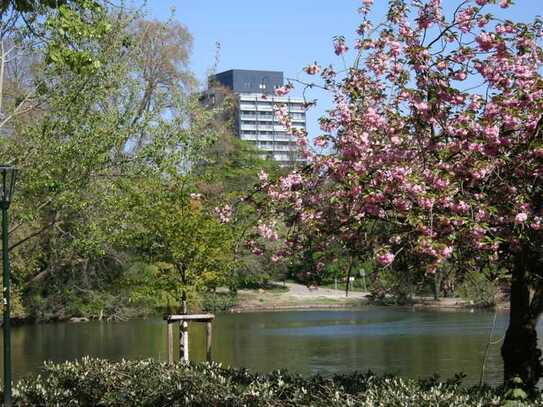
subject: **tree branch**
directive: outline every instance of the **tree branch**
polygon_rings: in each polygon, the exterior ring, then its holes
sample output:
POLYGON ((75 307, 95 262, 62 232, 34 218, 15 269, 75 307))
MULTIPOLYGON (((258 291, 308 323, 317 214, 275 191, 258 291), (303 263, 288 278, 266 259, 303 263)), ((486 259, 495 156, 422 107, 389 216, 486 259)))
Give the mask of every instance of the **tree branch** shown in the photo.
POLYGON ((42 228, 34 232, 10 246, 9 247, 8 251, 10 251, 21 245, 31 239, 37 236, 38 236, 45 231, 56 224, 56 221, 53 221, 42 228))

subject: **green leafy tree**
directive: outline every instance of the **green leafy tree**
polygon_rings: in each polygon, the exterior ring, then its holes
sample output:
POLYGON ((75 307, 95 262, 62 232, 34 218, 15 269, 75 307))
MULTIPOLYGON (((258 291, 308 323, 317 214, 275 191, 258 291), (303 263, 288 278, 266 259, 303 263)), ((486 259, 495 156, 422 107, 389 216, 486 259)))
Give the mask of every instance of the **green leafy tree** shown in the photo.
POLYGON ((198 193, 189 194, 186 184, 187 180, 184 176, 160 178, 158 174, 156 179, 150 178, 137 184, 127 182, 119 185, 120 200, 115 203, 125 214, 124 227, 118 230, 119 238, 133 254, 155 267, 147 268, 151 275, 145 273, 131 277, 131 282, 136 296, 146 293, 152 297, 165 298, 170 302, 178 302, 185 311, 187 299, 203 289, 213 289, 227 284, 235 263, 233 246, 234 242, 234 228, 222 223, 205 206, 198 193))
POLYGON ((211 133, 206 130, 207 114, 185 90, 169 91, 183 82, 192 83, 186 65, 190 49, 190 35, 181 24, 146 22, 139 13, 114 10, 89 2, 87 8, 73 2, 49 11, 35 27, 43 41, 38 46, 34 38, 22 38, 12 51, 21 53, 7 65, 5 83, 9 84, 3 106, 13 112, 3 127, 8 135, 0 141, 0 155, 3 161, 15 164, 21 170, 10 233, 15 283, 27 313, 39 318, 62 317, 78 312, 67 303, 86 298, 98 307, 92 313, 101 315, 104 307, 100 303, 123 302, 121 298, 111 295, 132 259, 111 239, 112 231, 119 227, 122 218, 112 219, 110 209, 114 204, 119 183, 137 183, 157 172, 149 171, 177 166, 180 170, 190 167, 192 158, 188 152, 208 144, 211 133), (25 67, 29 75, 22 81, 22 76, 13 74, 18 66, 25 67), (172 33, 179 34, 164 45, 161 40, 172 33), (156 58, 145 58, 152 49, 156 58), (169 88, 163 87, 167 78, 169 88), (26 58, 32 51, 34 58, 26 58), (185 131, 190 122, 191 131, 185 131))

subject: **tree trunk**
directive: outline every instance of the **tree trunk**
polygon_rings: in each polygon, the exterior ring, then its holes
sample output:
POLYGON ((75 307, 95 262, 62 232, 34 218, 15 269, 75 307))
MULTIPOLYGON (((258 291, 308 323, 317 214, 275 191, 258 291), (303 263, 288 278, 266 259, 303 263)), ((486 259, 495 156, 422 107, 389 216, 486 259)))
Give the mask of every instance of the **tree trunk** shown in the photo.
POLYGON ((437 301, 439 300, 440 296, 441 276, 441 272, 439 269, 435 271, 434 278, 434 300, 437 301))
MULTIPOLYGON (((188 362, 189 360, 189 350, 188 327, 188 321, 181 321, 179 329, 179 357, 181 361, 188 362)), ((189 313, 188 312, 186 290, 183 288, 181 304, 181 314, 185 315, 189 313)))
POLYGON ((529 283, 527 277, 530 268, 537 263, 531 262, 528 256, 523 256, 516 263, 512 278, 510 298, 510 317, 509 324, 501 350, 504 366, 504 381, 507 386, 520 387, 512 383, 512 379, 519 378, 523 381, 521 387, 530 392, 534 389, 543 373, 543 367, 541 363, 541 351, 537 345, 537 334, 536 327, 541 311, 541 305, 543 301, 543 287, 537 287, 532 299, 530 299, 529 283))
MULTIPOLYGON (((179 356, 181 361, 188 362, 189 360, 189 353, 188 322, 184 320, 180 322, 179 333, 179 356)), ((185 268, 177 266, 177 267, 180 272, 180 279, 182 286, 182 292, 180 304, 180 312, 183 316, 188 314, 187 294, 186 290, 187 282, 187 277, 185 268)))

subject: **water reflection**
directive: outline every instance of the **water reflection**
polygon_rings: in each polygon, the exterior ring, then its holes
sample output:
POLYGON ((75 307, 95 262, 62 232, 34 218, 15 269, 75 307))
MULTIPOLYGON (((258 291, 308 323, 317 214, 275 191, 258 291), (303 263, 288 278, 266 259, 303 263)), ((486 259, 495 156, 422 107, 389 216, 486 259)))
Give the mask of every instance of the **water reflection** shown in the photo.
MULTIPOLYGON (((435 372, 447 378, 458 372, 466 372, 470 384, 478 381, 484 351, 494 314, 483 312, 434 312, 387 308, 367 308, 362 310, 334 311, 295 311, 218 315, 214 324, 213 347, 214 359, 227 365, 265 371, 281 368, 287 368, 304 374, 345 372, 370 369, 377 373, 389 372, 411 377, 426 377, 435 372)), ((152 358, 166 361, 166 327, 162 320, 155 319, 112 323, 95 322, 80 324, 60 323, 17 327, 13 328, 13 367, 16 378, 35 373, 46 359, 56 362, 78 358, 87 355, 115 360, 123 358, 131 359, 152 358)), ((204 325, 192 324, 191 328, 190 359, 205 360, 204 325)), ((494 384, 501 382, 502 366, 499 351, 500 344, 491 346, 485 379, 494 384)), ((506 330, 507 315, 498 315, 494 339, 501 337, 506 330)))

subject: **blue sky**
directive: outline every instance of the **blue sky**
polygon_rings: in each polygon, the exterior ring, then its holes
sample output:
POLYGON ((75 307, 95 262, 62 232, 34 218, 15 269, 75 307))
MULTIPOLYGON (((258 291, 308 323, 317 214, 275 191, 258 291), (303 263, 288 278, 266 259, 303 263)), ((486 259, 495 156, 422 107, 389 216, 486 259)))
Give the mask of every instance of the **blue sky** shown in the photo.
MULTIPOLYGON (((194 45, 191 66, 200 82, 205 83, 206 74, 214 62, 217 42, 222 44, 217 72, 235 68, 283 71, 288 78, 307 78, 301 70, 304 66, 316 60, 322 65, 332 64, 341 69, 345 63, 333 53, 332 38, 337 35, 354 38, 354 32, 360 21, 360 16, 357 12, 362 0, 226 0, 147 0, 145 7, 149 17, 164 20, 171 16, 174 7, 174 17, 187 26, 194 39, 194 45)), ((543 13, 543 0, 516 0, 516 5, 505 11, 498 10, 503 17, 518 21, 528 21, 543 13)), ((308 112, 308 128, 313 137, 319 134, 317 119, 330 104, 325 95, 315 91, 309 96, 319 99, 318 108, 308 112)), ((383 18, 388 0, 375 0, 373 15, 378 20, 383 18)), ((459 0, 441 0, 445 7, 453 7, 459 4, 459 0)), ((299 95, 299 91, 295 91, 293 95, 299 95)))

